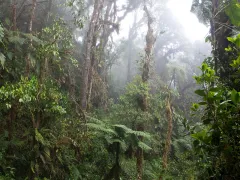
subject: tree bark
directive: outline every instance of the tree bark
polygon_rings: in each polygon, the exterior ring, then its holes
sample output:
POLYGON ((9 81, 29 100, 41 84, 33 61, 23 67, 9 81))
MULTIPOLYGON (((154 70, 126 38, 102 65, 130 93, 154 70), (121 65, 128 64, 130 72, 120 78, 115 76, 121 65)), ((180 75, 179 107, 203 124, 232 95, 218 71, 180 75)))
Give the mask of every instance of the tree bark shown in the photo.
MULTIPOLYGON (((145 55, 143 68, 142 77, 142 82, 148 84, 149 77, 149 73, 151 57, 153 48, 155 42, 155 38, 153 32, 152 24, 153 22, 152 17, 150 14, 146 5, 146 3, 144 0, 144 10, 147 16, 148 28, 147 34, 146 36, 146 40, 145 55)), ((136 155, 137 161, 137 178, 138 180, 142 180, 143 168, 143 162, 144 158, 143 156, 143 152, 142 148, 138 147, 136 155)), ((143 112, 147 112, 148 111, 147 92, 146 92, 142 95, 143 99, 141 106, 143 108, 141 108, 143 112)), ((142 123, 138 125, 137 130, 140 131, 144 131, 144 124, 142 123)), ((139 138, 142 142, 143 138, 144 137, 140 137, 139 138)))
POLYGON ((170 101, 169 96, 166 100, 166 115, 168 122, 168 128, 167 135, 166 139, 164 152, 163 155, 163 168, 166 169, 167 167, 167 161, 168 155, 170 151, 171 142, 172 130, 172 113, 170 101))
POLYGON ((121 169, 119 161, 120 151, 120 144, 118 141, 116 144, 116 157, 114 166, 113 166, 107 175, 105 175, 104 180, 113 180, 111 179, 119 180, 121 179, 120 176, 121 169))
MULTIPOLYGON (((33 22, 33 18, 34 20, 35 13, 37 2, 37 0, 32 0, 32 7, 30 17, 28 29, 28 33, 31 34, 32 34, 33 22)), ((28 53, 26 59, 26 69, 25 73, 26 71, 26 76, 29 77, 30 69, 30 54, 31 53, 27 52, 28 53)), ((30 49, 32 46, 32 39, 30 39, 30 49)))
POLYGON ((47 7, 46 14, 47 14, 45 23, 47 24, 48 23, 51 11, 53 2, 51 1, 53 0, 49 0, 48 5, 48 9, 47 7))
POLYGON ((86 110, 87 106, 88 88, 89 90, 88 84, 89 86, 89 74, 91 67, 91 57, 92 51, 93 39, 95 31, 95 28, 99 21, 100 12, 101 12, 104 1, 105 0, 95 0, 94 4, 94 8, 91 19, 89 24, 89 28, 87 34, 85 45, 85 55, 84 53, 85 59, 83 73, 82 87, 81 96, 81 105, 83 110, 86 110))
POLYGON ((12 30, 15 31, 17 30, 17 19, 16 21, 17 17, 16 13, 17 11, 16 12, 17 6, 16 8, 17 4, 16 0, 14 0, 12 6, 12 19, 13 25, 12 30))
POLYGON ((133 42, 136 37, 136 31, 137 29, 136 24, 137 26, 136 20, 137 18, 135 13, 134 18, 134 22, 132 27, 130 28, 128 38, 128 58, 127 73, 127 82, 130 82, 131 81, 131 77, 132 73, 131 74, 132 66, 132 58, 133 58, 132 56, 133 52, 132 54, 133 48, 133 42))
MULTIPOLYGON (((226 10, 219 11, 220 6, 223 4, 222 1, 218 0, 212 0, 212 16, 210 20, 211 33, 213 54, 213 64, 216 75, 219 76, 222 82, 231 87, 237 89, 235 90, 240 90, 238 84, 234 84, 234 79, 232 76, 233 72, 234 74, 234 70, 230 65, 231 61, 237 57, 232 57, 232 53, 230 54, 224 50, 229 46, 230 43, 227 38, 233 35, 233 26, 230 22, 230 20, 225 11, 226 10)), ((227 1, 224 3, 228 3, 227 1)))
POLYGON ((95 28, 95 32, 94 34, 92 46, 91 61, 91 66, 89 71, 89 75, 88 90, 87 105, 87 109, 90 109, 91 96, 92 94, 93 81, 95 69, 96 59, 96 53, 97 49, 96 47, 97 39, 97 35, 96 30, 97 32, 97 25, 95 28))
MULTIPOLYGON (((136 152, 136 156, 137 162, 136 161, 137 171, 137 180, 142 180, 143 170, 143 162, 144 158, 143 153, 143 149, 139 147, 138 147, 136 152)), ((137 130, 140 131, 144 131, 144 126, 145 125, 141 124, 139 126, 138 124, 137 130)), ((141 137, 138 137, 141 142, 143 139, 143 137, 139 136, 141 137)))
MULTIPOLYGON (((163 167, 162 172, 164 172, 166 170, 167 166, 168 155, 169 155, 171 145, 172 129, 173 128, 172 121, 172 113, 170 101, 170 94, 169 97, 166 98, 166 115, 168 122, 168 128, 167 135, 165 143, 165 146, 162 159, 163 167)), ((162 180, 163 179, 162 175, 160 175, 159 180, 162 180)))

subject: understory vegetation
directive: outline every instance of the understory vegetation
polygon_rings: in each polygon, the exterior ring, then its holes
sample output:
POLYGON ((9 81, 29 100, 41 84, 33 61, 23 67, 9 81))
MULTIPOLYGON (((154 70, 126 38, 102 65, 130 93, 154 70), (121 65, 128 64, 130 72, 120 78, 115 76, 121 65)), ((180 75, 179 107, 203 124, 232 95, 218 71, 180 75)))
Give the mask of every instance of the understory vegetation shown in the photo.
POLYGON ((0 0, 0 180, 102 180, 161 180, 174 179, 178 180, 209 179, 220 179, 227 180, 240 178, 240 4, 238 0, 193 0, 191 10, 205 26, 209 27, 209 33, 204 40, 191 41, 183 28, 169 9, 167 0, 44 0, 0 0))

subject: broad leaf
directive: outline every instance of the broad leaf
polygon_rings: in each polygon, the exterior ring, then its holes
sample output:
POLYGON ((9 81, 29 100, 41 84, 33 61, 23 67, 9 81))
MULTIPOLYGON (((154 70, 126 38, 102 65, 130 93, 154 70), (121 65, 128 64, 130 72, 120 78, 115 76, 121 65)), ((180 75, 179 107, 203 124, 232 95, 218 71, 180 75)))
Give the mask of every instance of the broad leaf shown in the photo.
POLYGON ((231 93, 231 99, 235 104, 239 103, 240 97, 239 93, 238 93, 234 88, 231 93))
POLYGON ((194 92, 200 96, 206 96, 205 91, 203 90, 199 90, 201 89, 197 90, 194 92))

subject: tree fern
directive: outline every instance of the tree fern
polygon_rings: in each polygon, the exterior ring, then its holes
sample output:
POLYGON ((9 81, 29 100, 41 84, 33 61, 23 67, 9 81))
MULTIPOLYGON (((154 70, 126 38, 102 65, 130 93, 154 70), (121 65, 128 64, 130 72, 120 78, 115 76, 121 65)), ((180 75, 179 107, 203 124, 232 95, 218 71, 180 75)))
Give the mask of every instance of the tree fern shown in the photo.
POLYGON ((86 124, 86 125, 91 128, 93 128, 100 131, 107 133, 114 134, 112 135, 117 135, 115 131, 109 128, 108 128, 105 126, 101 124, 89 123, 86 124))
POLYGON ((104 121, 98 119, 90 116, 86 115, 86 119, 87 117, 89 121, 94 123, 103 125, 104 123, 104 121))
POLYGON ((138 141, 138 146, 145 151, 148 151, 153 149, 146 144, 140 141, 139 143, 138 141))
POLYGON ((125 132, 129 134, 133 134, 137 136, 141 136, 145 138, 150 139, 151 137, 151 135, 149 133, 141 131, 135 131, 129 128, 124 125, 118 124, 112 125, 115 127, 122 128, 124 131, 125 129, 125 132))
POLYGON ((109 144, 118 143, 119 143, 121 147, 123 150, 124 152, 127 148, 127 145, 125 141, 123 140, 118 139, 116 138, 114 139, 112 138, 107 137, 105 138, 109 144))
POLYGON ((187 151, 191 149, 192 149, 191 142, 190 142, 186 139, 175 139, 173 143, 174 149, 176 152, 177 153, 182 153, 187 151))

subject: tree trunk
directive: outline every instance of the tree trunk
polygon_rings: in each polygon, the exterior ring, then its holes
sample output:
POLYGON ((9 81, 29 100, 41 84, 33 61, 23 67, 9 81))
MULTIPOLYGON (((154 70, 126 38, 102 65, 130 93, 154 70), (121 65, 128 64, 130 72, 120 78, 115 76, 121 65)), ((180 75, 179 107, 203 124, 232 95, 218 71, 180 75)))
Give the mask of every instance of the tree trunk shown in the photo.
POLYGON ((93 40, 95 31, 95 27, 96 27, 99 21, 99 16, 102 9, 103 4, 104 0, 95 0, 94 4, 94 8, 91 19, 89 24, 89 28, 87 34, 85 45, 85 55, 84 53, 85 59, 83 73, 82 87, 81 96, 81 105, 83 110, 86 110, 87 106, 87 101, 89 86, 89 73, 91 69, 91 56, 93 51, 92 50, 93 40))
POLYGON ((131 71, 132 67, 131 69, 132 59, 132 45, 133 45, 130 39, 130 38, 129 36, 128 49, 128 58, 127 73, 127 82, 129 83, 131 80, 131 71))
MULTIPOLYGON (((212 0, 212 17, 210 20, 212 43, 214 68, 216 73, 220 78, 222 82, 223 82, 227 85, 238 90, 240 90, 238 84, 234 84, 234 79, 232 76, 233 72, 234 74, 234 69, 230 66, 231 60, 236 58, 237 57, 233 57, 232 53, 230 54, 224 50, 229 46, 230 43, 227 38, 233 35, 233 26, 230 22, 230 20, 225 11, 226 10, 219 11, 220 6, 222 5, 222 1, 218 0, 212 0)), ((227 3, 229 2, 224 2, 227 3)))
POLYGON ((172 130, 172 112, 171 107, 170 100, 171 99, 167 98, 166 103, 166 115, 168 122, 168 128, 167 135, 166 139, 164 152, 163 155, 163 168, 166 169, 167 167, 167 161, 168 155, 170 151, 171 142, 172 130))
POLYGON ((94 33, 92 42, 92 46, 91 50, 92 48, 91 57, 91 63, 89 71, 89 76, 88 89, 87 106, 87 110, 90 109, 90 105, 92 92, 93 82, 94 75, 96 62, 96 56, 97 50, 96 43, 97 45, 97 40, 98 36, 97 38, 98 25, 96 25, 94 29, 94 33))
MULTIPOLYGON (((151 16, 146 5, 146 3, 144 0, 144 10, 147 16, 148 25, 148 29, 146 37, 146 41, 145 54, 143 69, 142 76, 142 82, 147 84, 148 86, 149 74, 150 64, 152 52, 153 47, 155 42, 155 38, 153 34, 153 30, 152 25, 153 21, 151 16)), ((142 180, 143 166, 143 161, 144 157, 143 156, 143 152, 142 148, 138 147, 136 155, 137 161, 137 178, 138 180, 142 180)), ((143 98, 142 105, 141 103, 142 111, 147 112, 148 110, 147 93, 149 92, 145 92, 142 96, 143 98)), ((140 131, 144 131, 144 124, 142 123, 138 125, 137 130, 140 131)), ((144 137, 140 137, 139 138, 142 142, 143 138, 144 137)))
POLYGON ((47 24, 48 23, 51 11, 53 2, 51 1, 53 0, 49 0, 48 4, 48 8, 46 10, 46 16, 47 14, 45 22, 47 24))
POLYGON ((116 180, 120 180, 120 175, 121 169, 119 161, 120 151, 120 144, 118 141, 116 144, 116 157, 114 166, 113 166, 107 175, 105 175, 104 180, 110 180, 114 179, 116 180))
MULTIPOLYGON (((163 172, 166 170, 167 166, 168 155, 169 155, 171 145, 172 129, 173 128, 172 121, 172 113, 170 101, 170 97, 167 97, 166 100, 166 115, 168 122, 168 128, 167 135, 166 139, 165 146, 162 159, 163 165, 162 173, 163 172)), ((163 179, 162 174, 159 178, 159 180, 162 180, 163 179)))
MULTIPOLYGON (((137 163, 136 161, 137 171, 137 180, 142 180, 143 170, 143 161, 144 159, 143 152, 142 148, 138 147, 136 153, 137 163)), ((144 126, 145 125, 141 124, 139 126, 138 124, 137 130, 140 131, 144 131, 144 126)), ((138 137, 141 142, 143 139, 143 137, 139 136, 141 137, 138 137)))
POLYGON ((136 37, 136 29, 137 29, 136 25, 137 25, 136 21, 137 17, 135 13, 134 18, 134 22, 132 27, 130 28, 128 38, 128 58, 127 73, 127 82, 130 82, 131 80, 131 76, 132 72, 131 74, 132 66, 131 66, 132 64, 132 58, 133 58, 132 56, 133 52, 132 54, 133 48, 133 42, 136 37))
MULTIPOLYGON (((33 21, 35 14, 36 7, 37 3, 37 0, 32 0, 32 7, 30 17, 28 29, 28 33, 30 34, 32 33, 33 21)), ((28 53, 26 59, 26 70, 25 72, 27 77, 29 77, 30 69, 30 54, 31 53, 27 52, 28 53)), ((32 46, 32 39, 30 39, 30 49, 32 46)))
POLYGON ((17 18, 16 15, 17 17, 16 12, 17 6, 16 8, 17 4, 16 0, 14 0, 12 6, 12 19, 13 25, 12 30, 15 31, 17 30, 17 18))

